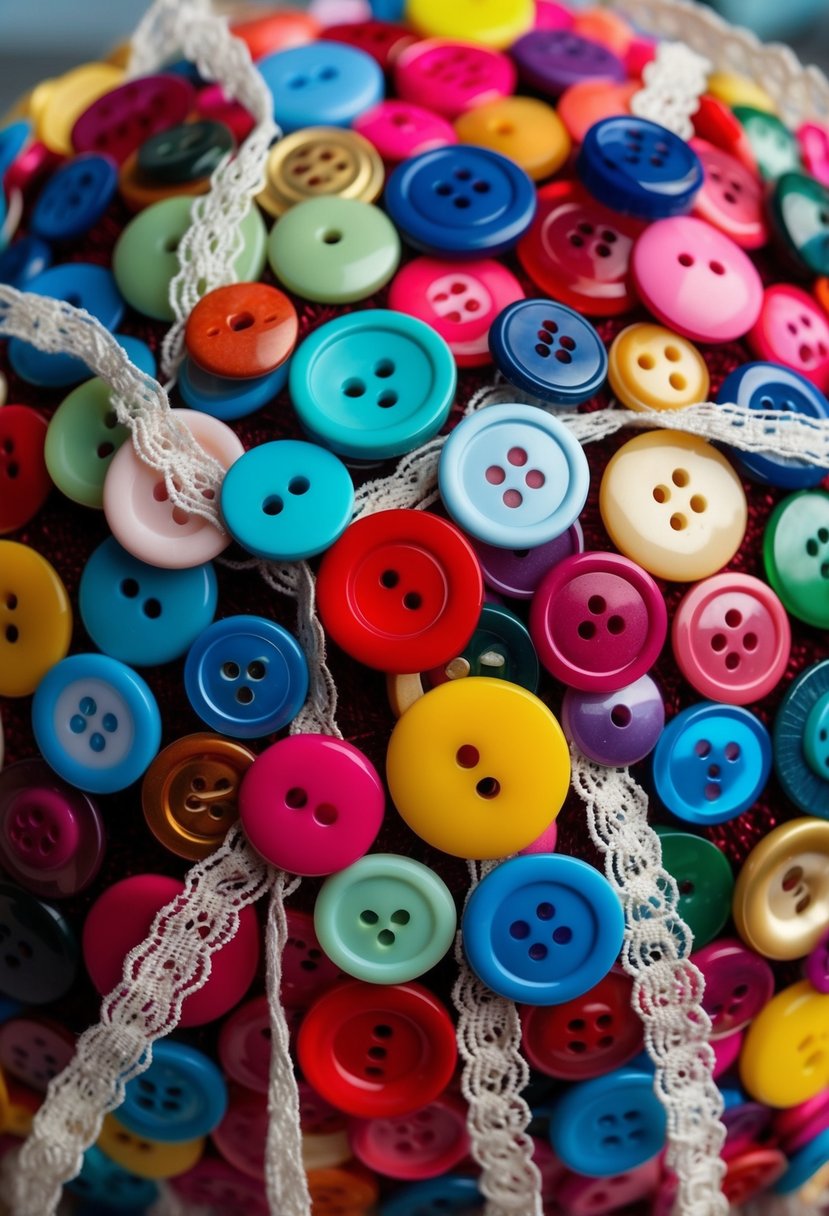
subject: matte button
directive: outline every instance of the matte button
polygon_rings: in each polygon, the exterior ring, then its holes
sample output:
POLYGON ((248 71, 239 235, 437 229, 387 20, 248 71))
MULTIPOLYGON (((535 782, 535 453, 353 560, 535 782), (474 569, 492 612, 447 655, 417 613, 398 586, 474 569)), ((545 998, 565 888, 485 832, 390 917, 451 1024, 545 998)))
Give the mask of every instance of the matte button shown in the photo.
POLYGON ((449 8, 438 0, 409 0, 406 6, 406 17, 417 30, 424 35, 443 38, 459 38, 486 45, 499 47, 508 46, 533 23, 533 5, 527 0, 458 0, 449 8))
POLYGON ((451 124, 426 106, 399 100, 386 100, 359 116, 354 123, 354 130, 371 143, 386 163, 390 165, 434 148, 457 142, 457 136, 451 124))
POLYGON ((215 289, 203 295, 190 313, 185 329, 185 342, 189 355, 202 369, 214 375, 229 378, 248 378, 261 376, 273 371, 288 358, 296 345, 298 326, 296 311, 289 299, 274 287, 258 283, 236 283, 215 289))
POLYGON ((635 411, 677 409, 708 400, 709 375, 706 363, 697 348, 686 339, 666 328, 647 322, 637 322, 618 333, 610 346, 608 375, 610 387, 624 406, 635 411))
POLYGON ((655 1094, 652 1073, 628 1066, 602 1077, 573 1085, 557 1103, 550 1122, 550 1139, 557 1156, 570 1169, 595 1177, 608 1177, 635 1168, 660 1152, 665 1141, 666 1118, 663 1106, 655 1094))
POLYGON ((531 599, 542 579, 559 562, 584 549, 584 538, 580 524, 577 519, 566 532, 546 543, 529 549, 508 550, 478 541, 474 542, 475 551, 478 556, 487 586, 502 595, 521 600, 531 599))
POLYGON ((694 138, 690 145, 700 159, 704 174, 703 184, 694 201, 694 214, 721 231, 743 249, 757 249, 767 242, 769 233, 762 182, 735 157, 705 140, 694 138))
POLYGON ((703 182, 703 168, 694 149, 680 137, 661 125, 636 116, 604 118, 589 129, 581 146, 576 167, 580 180, 589 192, 613 210, 650 220, 683 214, 689 211, 703 182))
POLYGON ((800 166, 800 152, 795 136, 776 115, 749 103, 732 105, 732 112, 743 128, 761 176, 768 181, 774 181, 785 172, 798 170, 800 166))
POLYGON ((562 405, 575 405, 593 396, 604 385, 608 364, 605 346, 594 327, 575 311, 553 301, 522 300, 508 306, 495 319, 489 331, 489 344, 495 363, 506 379, 520 389, 547 402, 562 405))
POLYGON ((815 992, 808 981, 800 981, 778 992, 752 1022, 747 1031, 740 1059, 740 1077, 747 1092, 758 1101, 774 1107, 790 1107, 814 1097, 829 1085, 829 996, 815 992))
POLYGON ((148 1069, 127 1082, 123 1101, 118 1109, 118 1119, 131 1133, 164 1143, 178 1143, 208 1134, 222 1120, 227 1104, 227 1086, 216 1064, 202 1052, 183 1043, 167 1040, 154 1044, 152 1061, 148 1069))
POLYGON ((68 594, 56 570, 35 550, 17 542, 0 540, 0 694, 11 697, 26 696, 34 692, 44 675, 67 654, 71 640, 72 612, 68 594))
POLYGON ((533 180, 545 179, 558 171, 566 161, 571 149, 570 138, 560 117, 549 104, 534 98, 504 98, 471 108, 456 119, 455 129, 461 142, 490 148, 508 157, 525 170, 533 180))
MULTIPOLYGON (((441 38, 417 41, 399 56, 395 65, 395 83, 398 96, 409 102, 424 106, 436 114, 452 119, 465 112, 505 97, 514 91, 516 76, 515 68, 510 58, 496 51, 466 40, 456 41, 441 38)), ((477 139, 465 142, 478 143, 477 139)))
POLYGON ((107 1114, 104 1120, 97 1144, 113 1161, 142 1178, 165 1179, 180 1174, 193 1167, 202 1156, 205 1146, 204 1138, 200 1137, 176 1143, 164 1142, 132 1133, 114 1114, 107 1114))
POLYGON ((723 852, 706 838, 659 825, 657 829, 661 845, 663 868, 676 880, 679 897, 676 909, 691 931, 695 948, 703 947, 721 931, 730 916, 734 879, 729 861, 723 852))
POLYGON ((245 1212, 250 1216, 268 1216, 268 1206, 261 1182, 247 1177, 224 1160, 213 1158, 202 1158, 197 1164, 187 1171, 170 1180, 170 1186, 174 1194, 196 1207, 220 1208, 224 1205, 231 1211, 245 1212))
POLYGON ((287 908, 288 938, 283 952, 282 969, 281 999, 286 1008, 304 1010, 336 981, 342 977, 341 969, 325 955, 316 936, 312 914, 294 908, 287 908))
POLYGON ((164 73, 138 77, 111 89, 90 104, 78 117, 70 134, 75 151, 102 153, 121 163, 144 142, 159 130, 183 121, 190 109, 193 97, 193 86, 179 74, 164 73))
MULTIPOLYGON (((384 178, 383 163, 373 143, 356 132, 334 127, 310 126, 284 137, 275 144, 268 155, 264 188, 256 197, 260 207, 277 218, 294 205, 306 199, 328 196, 374 202, 382 190, 384 178)), ((380 107, 397 104, 380 102, 380 107)))
POLYGON ((819 490, 805 490, 785 498, 777 504, 769 517, 763 540, 763 558, 766 577, 788 612, 799 620, 822 629, 829 628, 829 494, 819 490))
POLYGON ((38 512, 48 497, 52 484, 44 458, 44 447, 46 435, 46 421, 38 412, 24 405, 2 404, 0 411, 0 535, 13 532, 25 526, 38 512))
POLYGON ((762 307, 755 324, 747 336, 747 342, 758 358, 765 361, 779 363, 803 375, 823 392, 829 390, 829 319, 817 301, 805 291, 785 283, 779 283, 766 288, 763 294, 762 307))
POLYGON ((203 120, 171 126, 149 137, 138 147, 137 170, 151 181, 178 184, 211 175, 223 160, 234 148, 234 140, 230 129, 222 122, 203 120))
POLYGON ((75 1036, 68 1030, 58 1024, 36 1016, 21 1016, 5 1020, 0 1029, 0 1059, 5 1075, 10 1076, 40 1094, 45 1093, 51 1080, 66 1067, 75 1052, 75 1036))
POLYGON ((653 750, 664 726, 664 703, 659 689, 650 676, 644 675, 629 685, 609 694, 581 692, 567 689, 562 703, 561 720, 564 733, 582 752, 596 763, 614 767, 624 767, 639 762, 653 750))
POLYGON ((384 79, 382 70, 373 58, 359 49, 336 42, 321 40, 279 51, 259 60, 257 66, 274 99, 274 110, 278 112, 280 128, 287 134, 315 124, 348 127, 358 115, 382 99, 384 92, 384 79))
POLYGON ((575 1174, 569 1171, 561 1183, 558 1193, 562 1202, 573 1216, 602 1216, 606 1213, 632 1210, 634 1205, 653 1196, 656 1187, 662 1176, 662 1168, 658 1157, 642 1163, 631 1170, 626 1170, 610 1177, 592 1178, 575 1174))
POLYGON ((215 1147, 228 1162, 247 1176, 264 1182, 266 1142, 268 1131, 268 1107, 266 1098, 262 1095, 241 1090, 231 1091, 227 1112, 221 1122, 214 1130, 211 1137, 215 1147))
POLYGON ((349 1138, 355 1157, 367 1167, 384 1176, 402 1180, 425 1179, 435 1177, 458 1165, 469 1153, 469 1141, 466 1125, 466 1105, 451 1095, 443 1095, 412 1115, 350 1121, 349 1138))
POLYGON ((527 1058, 534 1068, 559 1080, 577 1081, 599 1076, 628 1062, 642 1050, 643 1042, 642 1024, 632 1006, 632 981, 619 970, 613 969, 588 991, 552 1007, 528 1006, 522 1010, 522 1041, 527 1058))
POLYGON ((268 375, 240 380, 214 376, 206 372, 186 356, 178 371, 178 387, 183 403, 192 409, 212 416, 224 421, 231 421, 251 414, 275 401, 287 384, 290 363, 288 359, 268 375))
POLYGON ((98 1204, 128 1212, 137 1212, 156 1201, 158 1197, 158 1185, 149 1178, 140 1177, 119 1165, 108 1157, 97 1145, 93 1144, 86 1149, 81 1170, 78 1176, 66 1184, 67 1190, 77 1196, 82 1203, 98 1204))
POLYGON ((774 974, 766 961, 746 948, 737 940, 725 937, 695 951, 690 960, 701 970, 705 980, 703 1007, 712 1020, 712 1038, 718 1038, 733 1034, 747 1026, 765 1006, 774 993, 774 974))
POLYGON ((45 240, 57 242, 77 239, 85 235, 104 214, 115 192, 117 181, 117 169, 111 158, 95 153, 77 155, 58 169, 41 190, 31 214, 29 223, 32 232, 45 240))
POLYGON ((614 52, 590 38, 584 37, 570 29, 535 29, 518 39, 510 49, 524 83, 546 95, 558 96, 571 86, 584 80, 598 78, 622 82, 626 77, 625 65, 614 52))
POLYGON ((70 991, 76 979, 79 957, 77 942, 70 926, 57 910, 5 880, 0 885, 0 939, 4 951, 0 964, 0 993, 28 1005, 46 1004, 60 999, 70 991))

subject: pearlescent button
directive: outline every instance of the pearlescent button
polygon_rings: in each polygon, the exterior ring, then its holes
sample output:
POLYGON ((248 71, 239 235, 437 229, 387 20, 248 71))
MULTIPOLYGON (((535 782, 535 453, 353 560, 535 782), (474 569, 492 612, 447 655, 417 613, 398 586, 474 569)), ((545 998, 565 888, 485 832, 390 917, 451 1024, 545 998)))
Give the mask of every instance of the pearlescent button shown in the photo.
POLYGON ((277 217, 304 199, 328 196, 374 202, 380 193, 384 179, 383 163, 373 144, 357 132, 334 127, 306 127, 282 138, 271 148, 266 165, 264 189, 257 195, 257 203, 270 215, 277 217))

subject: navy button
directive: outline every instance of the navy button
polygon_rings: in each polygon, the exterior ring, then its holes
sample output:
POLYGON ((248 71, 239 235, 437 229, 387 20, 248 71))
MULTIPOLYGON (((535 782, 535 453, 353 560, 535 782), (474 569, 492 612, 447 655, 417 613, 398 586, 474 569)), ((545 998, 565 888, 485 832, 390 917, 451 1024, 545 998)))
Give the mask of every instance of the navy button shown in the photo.
POLYGON ((532 222, 536 206, 535 187, 529 176, 514 162, 494 151, 469 145, 456 145, 440 148, 409 158, 397 167, 388 180, 385 193, 386 208, 395 225, 409 244, 428 253, 475 256, 479 254, 502 252, 514 246, 532 222))
POLYGON ((658 124, 634 116, 607 118, 593 125, 587 132, 578 157, 577 170, 582 183, 596 199, 616 211, 647 219, 653 219, 683 214, 690 210, 695 196, 703 183, 704 173, 698 156, 683 139, 658 124))
POLYGON ((455 1213, 462 1214, 483 1207, 484 1199, 474 1178, 457 1175, 446 1174, 439 1178, 422 1181, 400 1189, 383 1202, 379 1209, 380 1216, 442 1216, 455 1213))
POLYGON ((489 334, 489 346, 496 365, 509 382, 537 398, 559 405, 576 405, 592 397, 604 385, 608 368, 608 358, 605 346, 592 324, 571 308, 549 300, 520 300, 508 306, 494 319, 489 334))
POLYGON ((557 96, 579 82, 598 78, 622 82, 628 77, 623 61, 609 49, 597 42, 566 29, 534 29, 521 37, 510 47, 510 53, 515 61, 522 81, 545 94, 557 96))
POLYGON ((87 153, 75 157, 64 164, 48 179, 39 196, 31 214, 30 227, 34 234, 48 241, 63 241, 81 237, 99 220, 106 210, 115 192, 118 181, 117 165, 108 157, 93 153, 87 153))
POLYGON ((147 1070, 126 1083, 124 1100, 118 1110, 118 1119, 130 1132, 148 1139, 165 1143, 186 1141, 208 1134, 217 1126, 225 1114, 228 1098, 227 1087, 221 1072, 214 1062, 200 1051, 179 1042, 163 1040, 154 1044, 152 1062, 147 1070))
POLYGON ((211 375, 186 356, 180 367, 178 377, 178 388, 183 402, 190 408, 210 415, 224 421, 231 421, 248 415, 260 409, 274 400, 287 384, 290 364, 288 359, 273 371, 263 376, 244 379, 232 379, 211 375))
POLYGON ((829 659, 813 665, 803 671, 789 687, 777 713, 774 724, 774 760, 775 772, 784 792, 798 810, 807 815, 829 818, 829 659))
POLYGON ((8 882, 1 882, 0 887, 0 993, 28 1005, 49 1003, 63 997, 73 985, 78 968, 79 954, 77 942, 68 923, 54 908, 8 882))
POLYGON ((665 1142, 666 1128, 665 1111, 654 1090, 654 1079, 651 1071, 642 1071, 628 1066, 601 1077, 573 1085, 558 1102, 553 1111, 550 1123, 550 1140, 557 1157, 567 1168, 592 1177, 610 1177, 634 1169, 660 1152, 665 1142))
POLYGON ((65 1185, 68 1191, 95 1206, 83 1210, 90 1216, 114 1212, 141 1212, 152 1205, 158 1197, 158 1185, 150 1179, 134 1175, 113 1161, 96 1145, 92 1145, 85 1151, 81 1173, 65 1185))
POLYGON ((32 235, 26 235, 17 240, 0 253, 0 283, 9 285, 23 291, 28 289, 30 283, 50 266, 52 259, 51 249, 45 242, 32 235))
POLYGON ((382 69, 372 57, 359 49, 332 41, 319 40, 277 52, 258 60, 257 67, 274 99, 275 114, 285 134, 310 126, 350 126, 356 117, 383 99, 385 86, 382 69))
POLYGON ((481 881, 468 900, 462 927, 465 952, 471 968, 490 989, 510 999, 532 1005, 561 1004, 589 990, 606 975, 618 957, 624 933, 624 917, 619 900, 607 880, 591 866, 575 858, 557 854, 539 854, 514 857, 501 865, 481 881))

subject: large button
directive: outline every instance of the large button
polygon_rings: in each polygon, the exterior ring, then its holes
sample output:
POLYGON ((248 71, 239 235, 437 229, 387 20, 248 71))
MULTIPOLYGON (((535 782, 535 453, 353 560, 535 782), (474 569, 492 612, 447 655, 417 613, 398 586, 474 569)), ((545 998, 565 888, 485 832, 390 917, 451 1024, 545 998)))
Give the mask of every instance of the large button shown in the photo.
POLYGON ((406 101, 427 107, 435 113, 452 119, 470 110, 505 97, 513 92, 516 80, 515 66, 509 57, 466 40, 460 41, 438 39, 417 41, 400 55, 395 65, 395 83, 398 95, 406 101))
POLYGON ((499 314, 490 328, 489 343, 496 364, 506 379, 520 389, 547 402, 562 405, 575 405, 593 396, 603 386, 607 373, 608 359, 604 344, 591 323, 571 309, 551 301, 523 300, 510 305, 499 314))
POLYGON ((39 1017, 21 1016, 4 1021, 0 1030, 0 1062, 6 1076, 10 1076, 38 1093, 45 1093, 51 1080, 67 1066, 75 1051, 75 1036, 68 1030, 58 1024, 39 1017))
POLYGON ((307 127, 279 140, 270 151, 265 170, 265 186, 257 196, 258 205, 277 218, 295 204, 309 198, 328 196, 374 202, 382 190, 384 178, 383 164, 373 144, 356 132, 333 127, 307 127))
POLYGON ((161 734, 161 719, 155 698, 145 681, 127 665, 104 655, 90 653, 74 655, 62 660, 49 670, 36 689, 32 707, 32 729, 40 752, 57 774, 74 785, 93 793, 110 793, 124 789, 141 776, 158 751, 161 734))
POLYGON ((661 826, 656 828, 661 844, 663 867, 676 881, 679 898, 676 906, 680 917, 685 921, 692 934, 695 947, 699 948, 707 944, 720 932, 730 916, 734 881, 729 860, 718 847, 703 837, 661 826))
POLYGON ((409 0, 406 6, 406 17, 421 34, 441 38, 459 38, 489 46, 507 47, 533 23, 533 6, 529 0, 470 0, 456 0, 450 8, 436 0, 409 0))
POLYGON ((653 750, 664 726, 664 706, 661 692, 650 676, 644 675, 631 684, 610 693, 579 692, 567 688, 562 704, 561 721, 565 735, 583 754, 598 764, 614 767, 624 767, 639 762, 653 750))
POLYGON ((763 555, 766 577, 788 612, 799 620, 822 629, 829 629, 829 494, 819 490, 806 490, 786 497, 777 504, 769 517, 763 541, 763 555))
POLYGON ((190 182, 211 175, 227 155, 234 150, 233 132, 223 123, 210 120, 200 120, 171 126, 151 136, 140 145, 137 152, 137 171, 151 182, 178 184, 190 182))
POLYGON ((274 111, 278 112, 280 128, 288 134, 315 124, 348 128, 358 115, 382 99, 384 92, 383 71, 372 57, 359 49, 333 41, 319 40, 305 45, 292 47, 266 56, 258 61, 257 67, 274 99, 274 111))
POLYGON ((72 612, 67 592, 58 574, 46 559, 28 546, 11 541, 0 540, 0 694, 11 697, 27 696, 33 692, 45 674, 66 655, 70 643, 72 628, 72 612))
POLYGON ((585 80, 598 78, 620 82, 626 80, 626 70, 623 62, 613 51, 590 38, 585 37, 570 29, 540 29, 536 28, 519 39, 510 49, 516 61, 522 80, 533 89, 548 95, 557 96, 573 85, 585 80))
POLYGON ((448 121, 424 106, 400 100, 385 100, 355 119, 354 129, 373 145, 384 161, 391 165, 434 148, 457 142, 457 137, 453 127, 448 121))
POLYGON ((31 230, 36 236, 52 242, 75 240, 85 235, 104 214, 115 192, 117 181, 117 168, 109 157, 93 153, 79 155, 67 162, 48 180, 38 196, 29 221, 31 230))
POLYGON ((288 907, 286 915, 288 935, 282 958, 282 978, 280 994, 283 1005, 289 1009, 303 1010, 343 975, 338 966, 324 954, 315 933, 313 918, 309 913, 288 907))
POLYGON ((483 859, 505 857, 535 840, 557 816, 568 790, 570 767, 566 742, 556 719, 541 701, 519 686, 486 677, 446 682, 416 701, 398 721, 392 733, 387 754, 387 778, 394 805, 412 830, 434 847, 459 857, 483 859))
POLYGON ((288 298, 275 288, 262 283, 235 283, 209 291, 199 300, 189 315, 185 330, 185 342, 191 358, 204 370, 213 375, 232 378, 248 378, 261 376, 273 371, 289 357, 296 343, 298 322, 295 308, 288 298))
POLYGON ((475 551, 478 556, 487 586, 502 595, 521 600, 531 599, 546 574, 561 561, 584 550, 584 536, 580 525, 577 519, 567 531, 542 545, 527 549, 508 550, 479 541, 474 542, 475 551))
POLYGON ((577 171, 584 186, 600 201, 613 210, 650 220, 683 214, 689 211, 703 181, 703 170, 698 156, 689 144, 664 126, 636 116, 619 116, 600 120, 587 131, 578 156, 577 171))
POLYGON ((212 1141, 225 1160, 248 1176, 264 1182, 266 1145, 269 1119, 267 1099, 262 1095, 237 1089, 231 1094, 226 1115, 212 1133, 212 1141))
POLYGON ((90 104, 77 119, 72 130, 71 138, 75 151, 103 153, 120 164, 145 141, 158 131, 168 126, 183 122, 190 109, 193 97, 193 86, 179 74, 168 73, 138 77, 111 89, 90 104))
POLYGON ((438 1176, 458 1165, 469 1153, 469 1140, 466 1125, 466 1105, 453 1095, 444 1095, 409 1116, 397 1116, 349 1122, 349 1138, 355 1157, 367 1167, 384 1176, 404 1180, 426 1179, 438 1176))
POLYGON ((0 402, 0 527, 0 535, 18 530, 34 517, 48 497, 52 484, 44 458, 44 447, 46 435, 46 421, 38 412, 24 405, 7 405, 0 402))
POLYGON ((523 1048, 532 1067, 559 1080, 578 1081, 593 1078, 625 1064, 641 1052, 643 1045, 642 1022, 634 1010, 632 1000, 632 980, 619 970, 613 969, 588 991, 553 1007, 529 1006, 521 1011, 523 1048))
POLYGON ((656 1094, 651 1072, 629 1067, 573 1086, 557 1101, 550 1123, 550 1139, 557 1156, 568 1168, 592 1177, 609 1177, 635 1168, 659 1153, 665 1141, 666 1117, 664 1109, 656 1094))
MULTIPOLYGON (((791 1195, 796 1194, 801 1203, 821 1203, 825 1195, 826 1184, 829 1180, 829 1128, 825 1128, 816 1137, 812 1143, 803 1147, 788 1160, 786 1170, 778 1178, 773 1190, 778 1194, 791 1195)), ((785 1159, 780 1153, 781 1167, 785 1159)))
POLYGON ((739 104, 733 107, 733 113, 742 127, 747 138, 761 176, 768 181, 774 181, 785 172, 798 170, 800 166, 800 152, 795 135, 776 115, 750 104, 739 104))
POLYGON ((227 1088, 221 1073, 215 1063, 204 1053, 182 1043, 163 1039, 153 1045, 152 1061, 148 1069, 127 1082, 123 1101, 118 1109, 118 1119, 131 1133, 166 1143, 177 1143, 202 1136, 213 1130, 223 1117, 227 1104, 227 1088))
POLYGON ((213 1158, 202 1158, 194 1167, 170 1180, 171 1191, 185 1202, 194 1206, 236 1212, 244 1212, 249 1216, 269 1216, 269 1208, 261 1182, 245 1175, 224 1160, 213 1158))
POLYGON ((689 405, 707 401, 709 389, 709 373, 702 355, 689 341, 663 327, 647 322, 637 322, 618 333, 610 346, 608 371, 610 387, 624 406, 635 411, 680 409, 689 405))
POLYGON ((350 1114, 371 1118, 408 1114, 427 1105, 445 1089, 454 1072, 457 1055, 454 1025, 444 1005, 430 992, 416 983, 382 987, 349 980, 323 995, 309 1010, 298 1034, 297 1053, 302 1072, 320 1094, 338 1108, 350 1114))
POLYGON ((567 129, 552 106, 538 99, 522 97, 518 98, 505 98, 474 107, 457 118, 455 128, 461 142, 490 148, 510 158, 529 174, 533 180, 545 179, 559 170, 568 158, 571 146, 567 129))
POLYGON ((456 927, 455 904, 445 883, 428 867, 409 858, 387 854, 374 854, 364 857, 325 882, 315 902, 314 919, 317 936, 326 954, 345 972, 369 983, 402 983, 418 977, 440 961, 452 945, 456 927))
POLYGON ((204 1138, 200 1137, 178 1142, 164 1142, 133 1133, 113 1114, 107 1114, 96 1144, 117 1164, 142 1178, 155 1179, 165 1179, 183 1173, 194 1166, 202 1156, 205 1146, 204 1138))
POLYGON ((149 1178, 140 1177, 117 1164, 94 1143, 86 1149, 81 1170, 77 1177, 66 1183, 66 1189, 85 1203, 128 1212, 137 1212, 155 1202, 158 1197, 158 1185, 149 1178))
POLYGON ((763 184, 735 156, 705 140, 696 138, 689 144, 699 158, 704 172, 704 183, 694 201, 694 214, 722 232, 743 249, 755 249, 764 245, 768 238, 768 225, 765 214, 763 184))
POLYGON ((3 952, 0 958, 0 993, 28 1005, 38 1005, 57 1001, 68 993, 75 981, 78 968, 79 954, 76 939, 68 923, 56 909, 6 881, 0 883, 0 944, 3 952))
POLYGON ((776 994, 749 1026, 740 1057, 740 1076, 745 1089, 758 1101, 774 1107, 790 1107, 814 1097, 829 1085, 829 995, 817 993, 805 979, 792 985, 776 994))
POLYGON ((733 1034, 747 1026, 765 1006, 774 993, 774 975, 768 963, 758 955, 748 950, 737 940, 725 938, 713 942, 694 952, 690 959, 702 972, 705 982, 703 1005, 712 1022, 711 1038, 720 1038, 733 1034))
POLYGON ((286 360, 275 371, 260 377, 247 378, 243 380, 212 376, 186 356, 179 368, 178 387, 182 401, 193 410, 200 411, 225 421, 230 421, 249 415, 274 401, 287 385, 290 362, 286 360))

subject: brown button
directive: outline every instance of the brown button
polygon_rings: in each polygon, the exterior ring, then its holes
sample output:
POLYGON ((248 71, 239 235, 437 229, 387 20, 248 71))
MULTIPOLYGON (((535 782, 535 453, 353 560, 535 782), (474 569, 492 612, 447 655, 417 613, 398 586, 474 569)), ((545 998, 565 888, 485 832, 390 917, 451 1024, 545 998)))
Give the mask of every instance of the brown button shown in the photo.
POLYGON ((246 282, 219 287, 205 294, 190 313, 185 330, 185 342, 189 355, 204 371, 223 378, 255 378, 271 373, 286 360, 296 345, 298 326, 296 310, 286 295, 276 288, 262 283, 246 282))
POLYGON ((355 132, 338 128, 312 127, 303 129, 283 138, 271 149, 266 167, 264 188, 256 198, 263 210, 277 217, 299 201, 322 196, 330 196, 372 202, 379 196, 384 180, 383 163, 373 144, 355 132))
POLYGON ((133 212, 139 212, 155 203, 176 196, 194 196, 207 193, 210 189, 211 179, 207 176, 187 182, 165 183, 150 182, 143 177, 138 168, 138 149, 128 156, 121 166, 119 172, 118 190, 126 206, 133 212))

